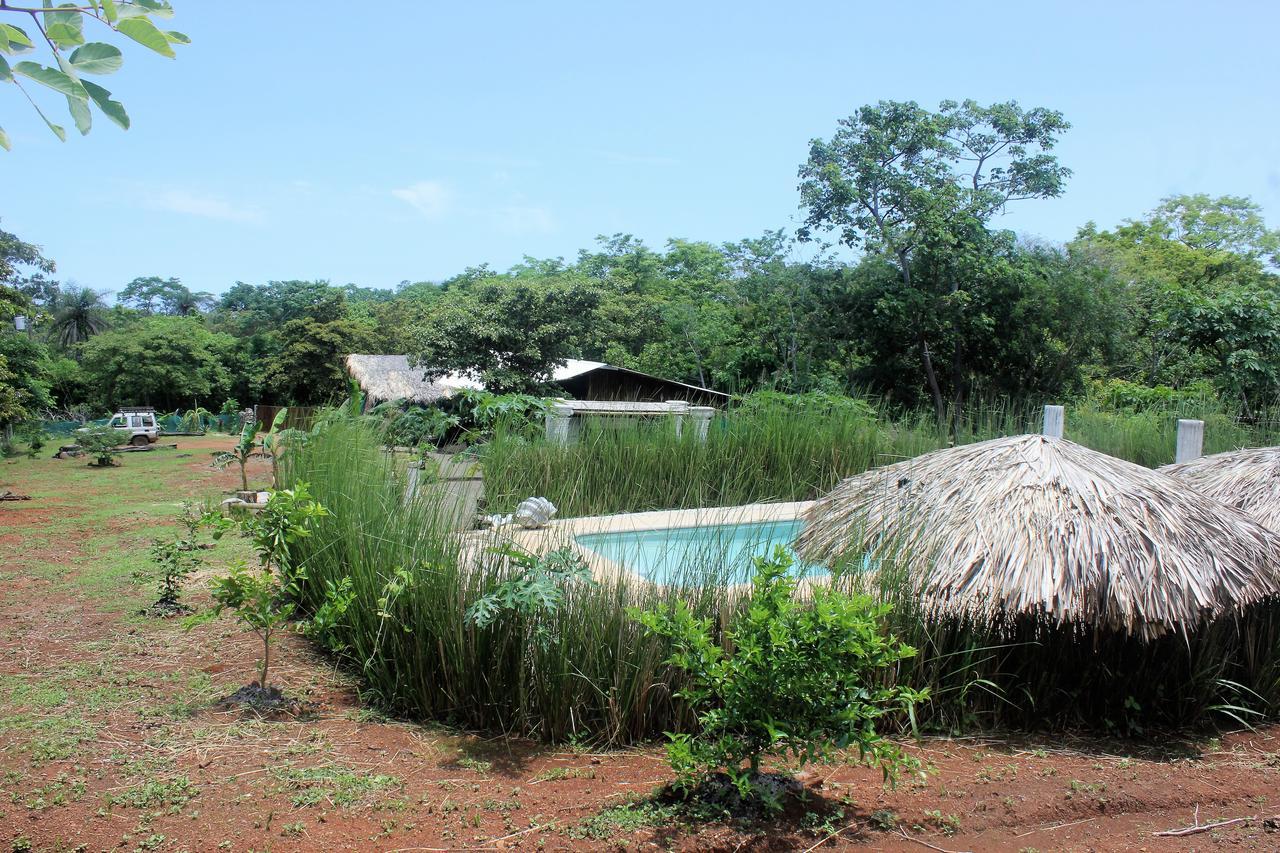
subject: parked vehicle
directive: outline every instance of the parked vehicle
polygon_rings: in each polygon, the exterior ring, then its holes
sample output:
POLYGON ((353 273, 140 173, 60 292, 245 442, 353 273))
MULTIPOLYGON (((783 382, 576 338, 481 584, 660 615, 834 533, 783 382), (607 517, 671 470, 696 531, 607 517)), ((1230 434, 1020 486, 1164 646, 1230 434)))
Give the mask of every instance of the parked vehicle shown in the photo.
POLYGON ((156 414, 153 408, 123 407, 112 416, 108 426, 129 437, 121 442, 137 446, 143 446, 158 441, 159 430, 156 414))

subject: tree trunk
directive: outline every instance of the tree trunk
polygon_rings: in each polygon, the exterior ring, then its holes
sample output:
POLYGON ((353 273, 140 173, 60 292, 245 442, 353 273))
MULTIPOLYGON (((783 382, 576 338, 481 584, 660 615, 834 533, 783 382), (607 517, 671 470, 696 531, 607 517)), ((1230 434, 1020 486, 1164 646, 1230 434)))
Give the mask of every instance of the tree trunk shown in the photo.
POLYGON ((259 682, 261 689, 266 690, 268 686, 267 681, 269 664, 270 648, 270 633, 263 633, 264 649, 264 653, 260 670, 260 678, 259 682))
MULTIPOLYGON (((928 386, 938 421, 942 422, 945 415, 945 405, 936 374, 929 346, 922 330, 917 327, 917 339, 928 386)), ((897 257, 903 278, 904 285, 908 291, 912 289, 912 283, 909 258, 905 251, 898 251, 897 257)))

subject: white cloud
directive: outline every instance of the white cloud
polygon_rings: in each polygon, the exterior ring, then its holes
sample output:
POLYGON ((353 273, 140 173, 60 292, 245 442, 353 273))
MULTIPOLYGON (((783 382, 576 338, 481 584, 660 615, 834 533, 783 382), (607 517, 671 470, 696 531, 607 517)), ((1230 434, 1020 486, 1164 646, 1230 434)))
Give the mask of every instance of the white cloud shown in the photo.
POLYGON ((151 209, 166 211, 210 219, 247 224, 261 224, 266 220, 262 211, 253 207, 237 205, 216 196, 202 194, 180 189, 169 189, 148 193, 144 198, 144 204, 151 209))
POLYGON ((407 187, 392 190, 392 195, 412 206, 428 219, 433 220, 441 219, 451 206, 453 193, 439 181, 419 181, 407 187))
POLYGON ((549 208, 528 201, 522 193, 504 192, 500 187, 510 178, 506 173, 499 172, 490 176, 493 185, 478 192, 457 193, 442 181, 425 179, 390 191, 391 195, 416 209, 425 218, 432 221, 441 220, 447 215, 456 220, 469 222, 473 226, 483 223, 496 230, 512 234, 547 233, 555 230, 555 220, 549 208))

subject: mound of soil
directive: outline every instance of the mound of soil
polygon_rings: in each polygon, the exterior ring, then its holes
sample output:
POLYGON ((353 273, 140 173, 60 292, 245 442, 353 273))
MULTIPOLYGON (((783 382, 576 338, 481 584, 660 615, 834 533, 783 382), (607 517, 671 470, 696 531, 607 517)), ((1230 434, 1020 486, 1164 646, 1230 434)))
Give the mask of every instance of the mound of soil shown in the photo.
POLYGON ((777 816, 770 804, 775 804, 785 811, 796 800, 805 795, 805 787, 799 780, 789 774, 760 772, 751 777, 751 794, 744 797, 729 775, 722 773, 713 774, 691 791, 686 792, 672 785, 665 786, 658 796, 659 801, 678 803, 695 811, 711 811, 735 820, 755 821, 777 816))
POLYGON ((256 681, 237 689, 234 693, 216 702, 214 706, 225 711, 239 707, 249 709, 264 717, 283 719, 307 719, 314 716, 315 709, 313 705, 285 695, 279 687, 272 685, 264 688, 256 681))

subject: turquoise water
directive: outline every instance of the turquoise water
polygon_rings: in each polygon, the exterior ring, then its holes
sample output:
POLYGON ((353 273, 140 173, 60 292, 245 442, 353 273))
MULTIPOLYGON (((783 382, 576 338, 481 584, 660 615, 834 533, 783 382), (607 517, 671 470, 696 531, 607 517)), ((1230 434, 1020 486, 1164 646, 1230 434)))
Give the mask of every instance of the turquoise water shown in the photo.
MULTIPOLYGON (((721 576, 725 583, 736 583, 750 579, 753 557, 771 554, 776 546, 781 545, 796 559, 791 546, 803 527, 801 518, 760 522, 589 534, 574 537, 581 546, 655 583, 667 583, 705 579, 708 574, 721 576)), ((796 571, 809 575, 827 572, 802 565, 797 558, 796 571)))

